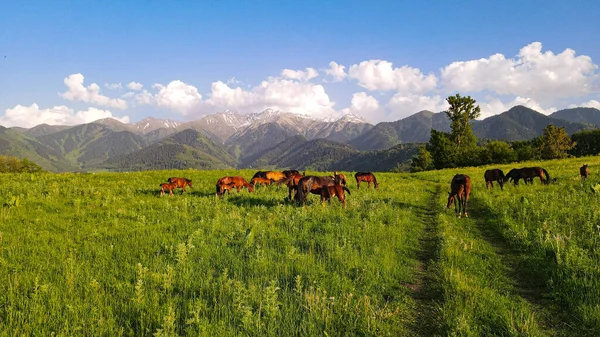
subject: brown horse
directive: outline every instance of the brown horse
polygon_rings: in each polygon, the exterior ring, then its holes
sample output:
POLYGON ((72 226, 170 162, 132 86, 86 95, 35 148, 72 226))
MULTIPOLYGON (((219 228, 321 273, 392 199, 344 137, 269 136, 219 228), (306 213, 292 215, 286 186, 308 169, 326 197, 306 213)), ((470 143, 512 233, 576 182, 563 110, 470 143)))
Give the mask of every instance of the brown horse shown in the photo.
POLYGON ((271 180, 266 178, 257 177, 251 179, 250 184, 256 187, 257 183, 259 185, 269 185, 271 184, 271 180))
POLYGON ((283 183, 284 184, 288 186, 288 200, 292 201, 292 191, 297 192, 297 188, 299 180, 304 177, 304 175, 298 174, 293 174, 286 178, 276 181, 274 182, 278 185, 283 183))
POLYGON ((298 174, 300 174, 299 171, 295 170, 285 170, 281 172, 288 178, 293 175, 298 174))
POLYGON ((329 205, 331 203, 330 201, 333 196, 337 196, 338 200, 343 204, 344 209, 346 209, 346 205, 345 190, 349 194, 351 194, 349 189, 344 186, 335 184, 337 185, 321 187, 320 191, 321 198, 321 202, 328 201, 329 205))
POLYGON ((374 184, 374 188, 378 190, 378 184, 376 179, 372 172, 358 172, 355 174, 355 178, 357 183, 357 188, 361 187, 360 186, 361 181, 369 183, 367 188, 370 188, 372 181, 374 184))
POLYGON ((584 164, 581 168, 580 166, 580 175, 582 179, 587 179, 590 173, 588 168, 588 164, 584 164))
POLYGON ((471 187, 470 177, 464 174, 458 174, 453 177, 451 184, 451 192, 449 192, 447 207, 448 209, 453 204, 456 198, 455 210, 458 214, 458 217, 461 218, 461 210, 465 217, 468 217, 467 208, 467 203, 469 198, 471 187))
POLYGON ((308 193, 319 194, 320 196, 321 192, 318 189, 328 186, 332 186, 335 185, 334 179, 335 178, 331 177, 304 176, 298 181, 297 190, 295 197, 298 205, 306 204, 307 198, 308 193))
POLYGON ((515 186, 518 185, 518 180, 523 179, 526 185, 529 182, 533 183, 533 178, 538 177, 543 184, 549 184, 551 180, 548 172, 544 168, 538 167, 526 167, 519 169, 513 169, 507 173, 504 179, 505 182, 511 180, 513 181, 515 186))
POLYGON ((173 195, 172 191, 176 188, 177 188, 177 184, 175 183, 161 183, 159 186, 161 187, 160 196, 163 196, 166 190, 168 190, 170 196, 174 196, 173 195))
POLYGON ((177 184, 177 188, 181 188, 182 190, 182 195, 185 191, 186 186, 189 186, 190 188, 194 187, 192 185, 192 180, 187 179, 187 178, 172 177, 168 179, 169 184, 170 183, 174 183, 177 184))
POLYGON ((343 174, 339 174, 338 171, 334 171, 334 177, 336 186, 337 185, 342 185, 346 186, 347 184, 347 180, 345 175, 343 174))
POLYGON ((504 179, 504 174, 502 170, 498 169, 493 169, 489 170, 486 170, 484 174, 484 178, 486 182, 486 188, 493 188, 493 181, 497 181, 501 188, 501 190, 503 189, 504 179))
POLYGON ((245 186, 251 194, 253 191, 253 186, 246 181, 243 177, 239 176, 227 176, 219 179, 216 184, 216 193, 219 198, 221 198, 227 188, 228 191, 232 188, 236 188, 238 192, 245 186), (226 185, 231 185, 231 188, 224 187, 226 185))

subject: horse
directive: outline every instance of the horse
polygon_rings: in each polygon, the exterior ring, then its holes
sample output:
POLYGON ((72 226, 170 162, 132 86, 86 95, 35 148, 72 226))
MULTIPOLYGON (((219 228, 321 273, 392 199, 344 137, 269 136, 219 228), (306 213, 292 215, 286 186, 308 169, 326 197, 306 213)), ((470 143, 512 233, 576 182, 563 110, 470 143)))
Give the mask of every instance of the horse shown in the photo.
MULTIPOLYGON (((219 179, 216 184, 216 194, 220 199, 224 193, 226 188, 223 187, 226 185, 231 185, 232 189, 234 186, 238 192, 244 187, 248 188, 249 193, 253 193, 253 186, 246 181, 243 177, 239 176, 227 176, 219 179)), ((230 190, 230 188, 226 190, 230 190)))
POLYGON ((287 177, 285 178, 288 178, 293 175, 298 174, 300 174, 299 171, 295 170, 285 170, 281 172, 287 177))
POLYGON ((284 173, 276 171, 267 171, 266 174, 266 178, 272 181, 272 182, 280 180, 284 178, 286 178, 286 176, 284 173))
POLYGON ((271 184, 271 180, 266 178, 257 177, 251 179, 250 184, 256 187, 257 184, 262 185, 269 185, 271 184))
POLYGON ((467 208, 467 204, 469 197, 471 188, 471 184, 470 177, 464 174, 456 174, 453 178, 450 185, 451 189, 449 193, 447 207, 448 209, 454 202, 456 198, 457 200, 455 207, 455 212, 457 212, 460 219, 461 217, 461 210, 465 217, 468 217, 467 208))
POLYGON ((288 186, 288 199, 292 201, 292 192, 295 191, 297 192, 297 188, 299 180, 305 176, 298 173, 299 174, 294 174, 289 176, 289 177, 281 179, 274 183, 278 185, 283 183, 284 184, 288 186))
POLYGON ((378 190, 378 184, 376 179, 372 172, 358 172, 355 174, 355 178, 357 183, 357 188, 360 188, 360 182, 363 181, 368 183, 368 187, 366 188, 370 188, 372 181, 374 184, 374 188, 378 190))
POLYGON ((319 189, 328 186, 332 186, 336 184, 333 177, 304 176, 298 181, 297 190, 295 197, 298 205, 306 204, 307 200, 307 195, 310 191, 314 194, 320 194, 319 189))
POLYGON ((502 170, 498 169, 493 169, 489 170, 486 170, 484 174, 484 178, 486 182, 486 188, 493 188, 493 181, 497 181, 501 188, 501 190, 503 189, 504 179, 504 174, 502 170))
POLYGON ((329 205, 331 203, 330 201, 333 196, 337 196, 338 200, 343 204, 344 210, 346 207, 345 190, 349 194, 351 194, 349 189, 346 187, 338 184, 331 186, 327 186, 320 188, 321 202, 328 201, 329 205))
POLYGON ((166 190, 168 190, 170 196, 174 196, 173 195, 172 191, 176 188, 177 188, 177 184, 175 183, 161 183, 159 186, 161 187, 160 196, 163 196, 166 190))
POLYGON ((186 186, 189 186, 190 188, 194 187, 192 185, 192 180, 186 179, 188 178, 171 177, 169 178, 168 179, 168 183, 173 183, 177 184, 176 188, 182 188, 182 195, 185 191, 186 186))
POLYGON ((533 183, 533 178, 538 177, 543 184, 548 184, 552 181, 548 172, 544 168, 538 167, 526 167, 519 169, 513 169, 505 176, 504 181, 513 180, 515 186, 518 185, 519 179, 523 179, 527 185, 528 182, 533 183))
POLYGON ((342 185, 346 186, 347 184, 347 180, 344 174, 339 174, 338 171, 334 171, 334 177, 336 185, 342 185))
POLYGON ((580 166, 580 175, 582 179, 587 179, 590 173, 588 168, 588 164, 584 164, 581 168, 580 166))
POLYGON ((227 192, 231 193, 231 189, 234 188, 234 184, 232 183, 228 184, 217 185, 217 194, 221 193, 220 197, 221 196, 225 194, 225 192, 227 192))

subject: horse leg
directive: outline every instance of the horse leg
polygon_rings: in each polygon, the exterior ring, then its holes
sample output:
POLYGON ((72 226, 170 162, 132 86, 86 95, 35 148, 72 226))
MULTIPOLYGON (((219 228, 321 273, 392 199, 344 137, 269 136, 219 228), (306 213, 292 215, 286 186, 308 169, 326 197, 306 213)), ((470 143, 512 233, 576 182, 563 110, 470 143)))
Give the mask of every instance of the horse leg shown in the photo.
POLYGON ((503 181, 504 180, 500 179, 497 181, 500 186, 501 190, 503 190, 503 181))

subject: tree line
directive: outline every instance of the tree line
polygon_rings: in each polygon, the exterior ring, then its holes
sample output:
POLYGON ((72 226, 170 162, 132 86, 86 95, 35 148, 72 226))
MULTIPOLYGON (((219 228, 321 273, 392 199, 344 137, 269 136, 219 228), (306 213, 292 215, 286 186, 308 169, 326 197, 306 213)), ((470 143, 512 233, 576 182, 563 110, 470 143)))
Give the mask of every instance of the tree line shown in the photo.
POLYGON ((528 160, 540 160, 557 159, 575 156, 596 155, 600 153, 600 130, 582 131, 569 136, 564 127, 557 127, 551 124, 544 128, 541 136, 527 141, 508 142, 496 140, 484 140, 478 142, 472 131, 470 122, 480 116, 480 108, 474 99, 469 96, 463 97, 459 93, 446 99, 450 107, 445 112, 451 122, 451 132, 443 132, 432 129, 429 142, 419 148, 418 152, 412 159, 410 171, 414 172, 437 169, 494 164, 504 164, 528 160))
POLYGON ((30 173, 41 172, 43 171, 41 167, 33 162, 28 160, 27 158, 20 159, 16 157, 8 156, 0 156, 0 173, 30 173))

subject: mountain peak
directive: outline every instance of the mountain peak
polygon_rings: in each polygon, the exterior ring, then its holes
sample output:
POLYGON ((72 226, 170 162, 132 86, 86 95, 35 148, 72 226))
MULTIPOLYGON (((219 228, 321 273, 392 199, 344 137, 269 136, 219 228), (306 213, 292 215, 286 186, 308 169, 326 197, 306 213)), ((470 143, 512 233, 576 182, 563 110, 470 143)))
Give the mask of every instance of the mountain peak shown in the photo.
POLYGON ((359 116, 352 113, 347 113, 337 120, 339 122, 361 123, 368 123, 365 119, 359 116))

